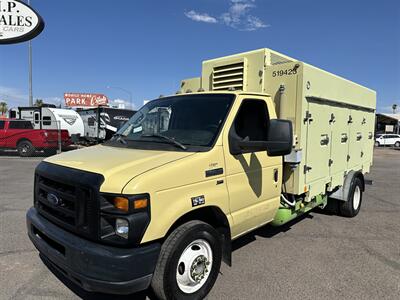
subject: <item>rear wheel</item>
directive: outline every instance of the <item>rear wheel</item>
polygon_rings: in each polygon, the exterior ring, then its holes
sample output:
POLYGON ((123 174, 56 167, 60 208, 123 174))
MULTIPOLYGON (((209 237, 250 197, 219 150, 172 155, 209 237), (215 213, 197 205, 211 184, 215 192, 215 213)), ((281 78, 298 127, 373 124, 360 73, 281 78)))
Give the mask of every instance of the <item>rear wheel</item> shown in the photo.
POLYGON ((353 179, 352 185, 349 192, 347 201, 339 203, 339 207, 340 213, 342 216, 349 217, 355 217, 359 212, 361 207, 363 186, 362 182, 360 178, 357 177, 353 179))
POLYGON ((398 140, 395 144, 395 147, 400 147, 400 142, 398 140))
POLYGON ((30 156, 34 153, 35 149, 30 141, 22 141, 18 143, 17 148, 18 152, 21 157, 26 157, 30 156))
POLYGON ((151 285, 156 295, 161 299, 203 299, 209 292, 213 286, 217 278, 221 263, 222 254, 222 250, 218 232, 208 224, 200 221, 191 221, 182 225, 173 231, 163 244, 153 277, 151 285))

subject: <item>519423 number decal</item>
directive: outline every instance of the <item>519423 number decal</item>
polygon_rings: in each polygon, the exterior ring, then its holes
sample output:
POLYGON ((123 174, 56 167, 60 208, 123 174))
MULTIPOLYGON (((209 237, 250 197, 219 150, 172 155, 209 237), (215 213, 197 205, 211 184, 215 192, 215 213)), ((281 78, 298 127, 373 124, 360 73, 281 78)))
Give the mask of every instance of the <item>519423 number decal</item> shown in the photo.
POLYGON ((292 68, 294 69, 289 69, 274 71, 272 73, 272 77, 282 76, 289 75, 293 75, 297 74, 297 68, 292 68))

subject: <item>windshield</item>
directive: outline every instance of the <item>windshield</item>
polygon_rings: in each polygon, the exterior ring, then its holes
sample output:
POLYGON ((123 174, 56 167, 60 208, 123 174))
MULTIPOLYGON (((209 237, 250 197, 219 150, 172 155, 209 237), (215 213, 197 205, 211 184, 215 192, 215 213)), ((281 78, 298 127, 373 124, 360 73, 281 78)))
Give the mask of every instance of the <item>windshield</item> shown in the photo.
POLYGON ((187 95, 162 98, 149 102, 144 106, 117 132, 116 136, 113 140, 121 140, 128 145, 136 141, 138 145, 144 142, 160 143, 169 147, 173 146, 185 150, 186 147, 211 147, 216 139, 227 115, 233 101, 234 96, 227 94, 203 94, 201 95, 187 95))

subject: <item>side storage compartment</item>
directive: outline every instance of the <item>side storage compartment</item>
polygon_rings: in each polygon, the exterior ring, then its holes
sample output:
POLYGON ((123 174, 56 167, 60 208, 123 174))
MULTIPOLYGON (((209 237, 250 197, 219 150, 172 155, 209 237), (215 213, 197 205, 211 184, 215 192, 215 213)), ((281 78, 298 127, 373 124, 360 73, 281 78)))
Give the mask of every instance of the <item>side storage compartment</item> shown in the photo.
POLYGON ((350 136, 349 137, 349 142, 348 165, 348 169, 355 170, 360 170, 362 167, 364 152, 364 147, 365 133, 366 133, 363 129, 363 125, 364 115, 363 111, 351 109, 348 120, 350 136))
POLYGON ((307 125, 307 142, 306 159, 304 169, 305 176, 307 184, 329 177, 329 164, 331 145, 330 147, 331 139, 331 130, 329 122, 330 114, 327 105, 323 105, 315 102, 309 101, 308 104, 308 109, 304 121, 307 125))
POLYGON ((329 162, 330 170, 330 175, 332 179, 331 186, 333 188, 338 185, 343 184, 343 180, 345 172, 347 169, 347 160, 349 148, 349 130, 348 117, 350 113, 350 109, 349 108, 331 105, 329 105, 330 118, 329 122, 331 129, 331 153, 329 162))

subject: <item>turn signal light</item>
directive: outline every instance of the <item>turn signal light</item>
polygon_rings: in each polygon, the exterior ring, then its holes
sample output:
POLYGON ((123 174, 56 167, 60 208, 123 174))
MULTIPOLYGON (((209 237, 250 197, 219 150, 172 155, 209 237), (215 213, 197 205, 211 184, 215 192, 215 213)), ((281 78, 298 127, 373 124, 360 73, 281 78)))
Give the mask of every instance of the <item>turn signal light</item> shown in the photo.
POLYGON ((129 210, 129 200, 127 198, 121 197, 115 197, 113 200, 114 207, 125 212, 128 212, 129 210))
POLYGON ((141 199, 134 200, 134 209, 139 209, 146 208, 148 204, 148 200, 145 198, 141 199))

